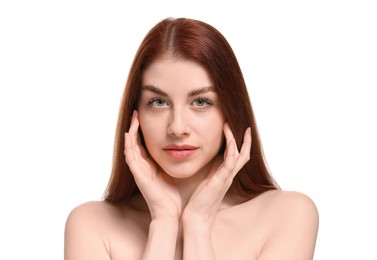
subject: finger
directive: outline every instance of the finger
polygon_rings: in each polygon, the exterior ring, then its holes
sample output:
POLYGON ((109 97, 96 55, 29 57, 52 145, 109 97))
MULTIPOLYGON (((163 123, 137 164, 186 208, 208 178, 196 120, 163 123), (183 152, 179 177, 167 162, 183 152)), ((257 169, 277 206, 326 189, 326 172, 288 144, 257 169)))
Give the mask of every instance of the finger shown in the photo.
POLYGON ((226 147, 227 152, 225 157, 224 158, 224 162, 223 164, 224 168, 228 170, 228 171, 232 171, 234 168, 236 164, 237 160, 237 149, 234 138, 227 143, 227 149, 226 147))
POLYGON ((137 110, 134 110, 131 122, 131 124, 129 132, 132 133, 135 140, 134 147, 137 153, 146 158, 148 155, 145 148, 144 147, 141 142, 140 133, 139 131, 138 131, 140 127, 140 123, 137 110))
POLYGON ((136 139, 137 139, 137 135, 139 126, 138 114, 136 110, 134 110, 133 113, 131 120, 130 128, 128 132, 134 136, 135 138, 136 139))
POLYGON ((128 165, 133 167, 131 170, 137 170, 137 167, 139 167, 141 160, 141 153, 140 148, 137 142, 137 140, 135 140, 134 136, 129 133, 125 133, 125 150, 124 152, 126 157, 126 161, 128 165))
POLYGON ((232 132, 230 128, 228 123, 224 123, 223 130, 224 134, 227 144, 232 140, 234 140, 234 137, 232 132))
POLYGON ((226 147, 224 155, 224 166, 226 169, 230 171, 235 167, 236 159, 238 153, 236 143, 232 132, 227 122, 224 125, 224 133, 226 140, 226 147))
POLYGON ((243 142, 240 152, 240 157, 242 157, 244 159, 249 160, 250 158, 250 153, 252 142, 251 132, 251 128, 249 127, 245 130, 243 142))
POLYGON ((223 160, 222 156, 218 155, 219 156, 216 156, 213 162, 213 164, 210 171, 209 176, 208 174, 208 178, 209 180, 222 165, 223 164, 223 160))
POLYGON ((221 201, 231 185, 233 180, 232 173, 233 169, 235 166, 235 162, 232 162, 230 156, 233 152, 235 146, 232 140, 230 143, 230 147, 228 151, 228 155, 222 163, 220 159, 215 161, 211 172, 207 182, 202 184, 207 185, 208 193, 208 199, 216 201, 220 200, 221 201), (215 197, 209 195, 211 194, 215 196, 215 197))
POLYGON ((239 155, 236 165, 235 170, 235 174, 250 160, 250 154, 252 142, 251 132, 251 128, 249 126, 245 131, 244 135, 243 142, 239 155))
POLYGON ((133 138, 130 133, 125 133, 125 151, 124 149, 125 159, 127 164, 132 174, 133 175, 138 186, 141 185, 145 185, 142 183, 146 183, 147 181, 146 176, 148 175, 142 174, 144 172, 142 171, 140 161, 141 163, 140 154, 135 150, 135 146, 134 143, 133 138))
MULTIPOLYGON (((222 164, 217 168, 213 167, 213 176, 210 180, 209 185, 218 190, 228 189, 227 188, 231 182, 232 178, 232 174, 233 170, 236 165, 236 158, 238 153, 234 137, 227 123, 225 123, 223 129, 226 140, 226 146, 225 150, 222 164)), ((217 161, 220 162, 222 161, 217 161)))
POLYGON ((125 139, 125 146, 124 153, 127 164, 131 167, 131 165, 133 165, 136 160, 133 146, 132 142, 131 138, 132 139, 129 133, 125 133, 124 137, 125 139))
POLYGON ((144 146, 141 141, 140 134, 139 132, 137 137, 135 149, 137 153, 141 155, 141 157, 146 158, 144 159, 148 158, 148 154, 145 147, 144 146))
POLYGON ((129 133, 131 136, 131 138, 133 149, 135 149, 136 154, 138 154, 143 155, 144 153, 140 148, 141 146, 138 129, 139 129, 140 123, 139 125, 138 114, 136 110, 134 110, 133 113, 130 126, 129 133))

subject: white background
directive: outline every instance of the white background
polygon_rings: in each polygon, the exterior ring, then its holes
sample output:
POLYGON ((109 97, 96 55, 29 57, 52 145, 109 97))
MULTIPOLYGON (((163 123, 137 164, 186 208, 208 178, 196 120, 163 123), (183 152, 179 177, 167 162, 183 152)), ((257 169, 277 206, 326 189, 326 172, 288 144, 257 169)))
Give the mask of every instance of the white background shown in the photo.
POLYGON ((238 58, 249 89, 269 165, 274 176, 283 189, 300 191, 307 194, 315 201, 321 216, 315 259, 377 259, 376 244, 376 191, 375 187, 377 134, 376 112, 377 64, 377 10, 375 1, 353 0, 277 1, 242 1, 211 1, 77 1, 0 1, 0 199, 0 236, 1 242, 0 259, 63 259, 63 241, 65 220, 72 208, 86 201, 100 199, 108 181, 111 166, 113 138, 121 94, 134 53, 147 31, 163 18, 183 16, 202 20, 218 28, 230 42, 238 58))

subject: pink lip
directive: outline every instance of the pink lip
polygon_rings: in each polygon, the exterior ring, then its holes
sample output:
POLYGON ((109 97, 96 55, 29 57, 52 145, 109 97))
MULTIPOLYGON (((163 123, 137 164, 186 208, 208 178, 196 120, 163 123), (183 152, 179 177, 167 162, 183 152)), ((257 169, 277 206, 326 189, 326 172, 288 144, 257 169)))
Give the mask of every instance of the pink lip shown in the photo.
POLYGON ((184 144, 182 145, 172 144, 163 148, 164 151, 170 156, 175 159, 185 159, 189 157, 195 153, 197 151, 198 147, 193 146, 184 144))

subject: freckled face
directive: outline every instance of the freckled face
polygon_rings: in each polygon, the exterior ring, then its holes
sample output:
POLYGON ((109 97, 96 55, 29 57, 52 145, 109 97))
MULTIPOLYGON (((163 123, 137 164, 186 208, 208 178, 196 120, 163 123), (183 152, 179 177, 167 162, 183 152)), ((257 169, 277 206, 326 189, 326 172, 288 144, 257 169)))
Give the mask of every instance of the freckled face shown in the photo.
POLYGON ((205 69, 196 62, 169 57, 159 59, 149 65, 143 73, 141 96, 138 107, 139 120, 141 129, 147 149, 155 161, 166 173, 175 178, 186 178, 194 175, 205 168, 208 164, 218 153, 223 142, 223 133, 224 117, 219 102, 215 87, 205 69))

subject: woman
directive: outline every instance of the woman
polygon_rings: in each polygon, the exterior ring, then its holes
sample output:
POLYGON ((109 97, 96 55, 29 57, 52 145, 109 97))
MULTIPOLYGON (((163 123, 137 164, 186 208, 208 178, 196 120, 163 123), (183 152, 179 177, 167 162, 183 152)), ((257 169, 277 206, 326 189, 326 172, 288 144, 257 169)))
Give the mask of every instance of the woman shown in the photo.
POLYGON ((104 201, 86 203, 75 208, 67 219, 65 238, 65 260, 102 259, 256 259, 260 260, 275 259, 312 259, 318 227, 318 213, 312 200, 301 193, 281 191, 270 175, 265 164, 256 125, 244 80, 234 53, 224 37, 214 28, 202 22, 189 19, 166 19, 157 24, 146 36, 137 52, 130 71, 121 106, 116 135, 113 168, 104 201))

